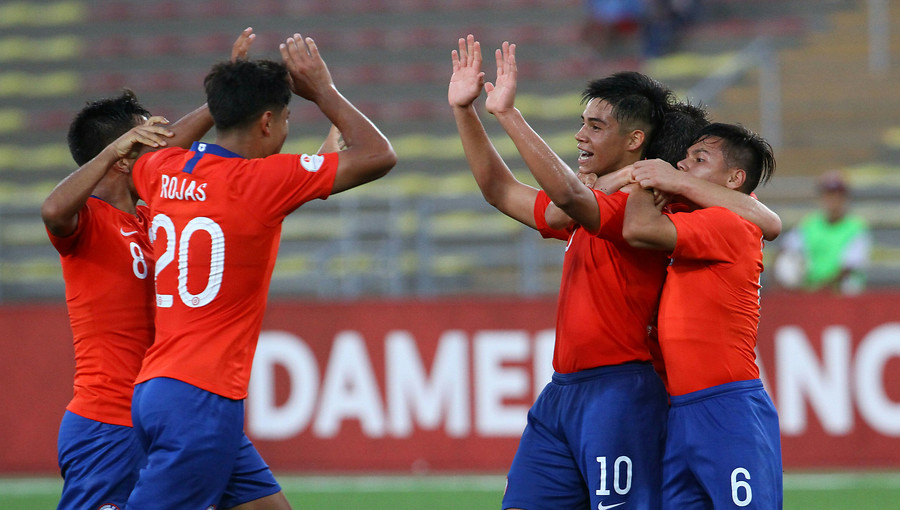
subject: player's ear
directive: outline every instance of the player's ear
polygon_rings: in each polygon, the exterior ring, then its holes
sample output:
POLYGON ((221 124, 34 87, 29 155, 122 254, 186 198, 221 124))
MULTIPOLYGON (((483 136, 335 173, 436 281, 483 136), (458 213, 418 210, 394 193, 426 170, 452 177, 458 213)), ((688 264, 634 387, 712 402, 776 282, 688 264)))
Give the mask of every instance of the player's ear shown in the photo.
POLYGON ((630 133, 627 145, 627 150, 632 151, 641 150, 641 149, 646 138, 645 132, 641 130, 634 130, 630 133))
POLYGON ((135 160, 133 159, 122 158, 118 160, 113 164, 112 168, 114 171, 126 174, 130 174, 132 166, 135 160))
POLYGON ((727 184, 730 189, 739 190, 741 189, 746 181, 747 176, 745 170, 738 168, 732 168, 730 172, 727 184))
POLYGON ((272 126, 274 115, 272 111, 266 111, 258 118, 258 125, 261 132, 264 136, 268 136, 271 134, 272 126))

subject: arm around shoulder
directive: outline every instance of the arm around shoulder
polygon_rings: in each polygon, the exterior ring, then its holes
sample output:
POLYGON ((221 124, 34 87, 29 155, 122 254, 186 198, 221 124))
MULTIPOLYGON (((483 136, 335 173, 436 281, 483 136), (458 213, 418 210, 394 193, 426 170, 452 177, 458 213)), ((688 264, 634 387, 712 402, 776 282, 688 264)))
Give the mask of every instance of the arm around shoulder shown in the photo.
POLYGON ((675 247, 677 239, 677 231, 671 220, 658 209, 654 202, 653 193, 647 189, 642 189, 636 185, 630 185, 632 188, 627 201, 623 226, 623 236, 630 245, 637 248, 672 251, 675 247))

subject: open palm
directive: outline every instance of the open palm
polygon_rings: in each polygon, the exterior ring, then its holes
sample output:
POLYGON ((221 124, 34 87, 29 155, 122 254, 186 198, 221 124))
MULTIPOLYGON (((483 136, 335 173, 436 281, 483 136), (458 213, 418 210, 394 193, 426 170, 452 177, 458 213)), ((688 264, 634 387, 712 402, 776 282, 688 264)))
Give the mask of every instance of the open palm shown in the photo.
POLYGON ((517 67, 515 59, 515 53, 516 45, 504 42, 501 48, 496 50, 495 55, 497 63, 497 77, 494 84, 488 83, 484 85, 487 92, 487 99, 485 105, 488 112, 495 115, 511 110, 514 106, 517 82, 517 67))
POLYGON ((475 99, 479 96, 484 85, 484 74, 481 70, 482 57, 479 42, 475 40, 473 35, 469 34, 465 39, 459 38, 459 50, 453 50, 451 56, 453 69, 448 92, 448 101, 451 106, 466 107, 473 103, 475 99))

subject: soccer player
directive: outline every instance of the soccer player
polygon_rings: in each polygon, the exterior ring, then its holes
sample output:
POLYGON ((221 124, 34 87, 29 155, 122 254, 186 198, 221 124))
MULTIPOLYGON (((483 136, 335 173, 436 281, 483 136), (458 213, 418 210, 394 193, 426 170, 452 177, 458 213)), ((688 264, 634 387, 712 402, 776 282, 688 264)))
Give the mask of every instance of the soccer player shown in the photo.
POLYGON ((136 142, 158 147, 167 144, 173 132, 158 123, 163 119, 155 116, 145 125, 146 112, 129 91, 116 98, 93 102, 82 110, 71 125, 68 136, 71 153, 81 167, 59 184, 43 202, 41 212, 51 243, 59 252, 66 292, 66 299, 74 341, 75 361, 74 391, 61 422, 58 438, 58 461, 64 484, 58 508, 99 508, 106 504, 123 508, 145 456, 132 431, 130 409, 133 383, 145 351, 153 339, 152 263, 147 235, 147 210, 137 205, 129 173, 129 153, 136 142))
POLYGON ((152 221, 150 235, 156 260, 156 336, 137 378, 132 409, 135 429, 148 451, 148 461, 128 501, 128 509, 232 508, 257 497, 280 493, 280 486, 244 432, 244 400, 284 218, 307 201, 324 198, 383 176, 396 164, 396 154, 376 126, 339 93, 313 39, 295 34, 279 46, 283 62, 264 60, 228 62, 215 65, 204 79, 208 107, 215 121, 215 143, 195 143, 190 150, 167 148, 139 157, 132 172, 138 193, 149 204, 152 221), (316 104, 338 131, 346 148, 340 152, 308 155, 279 154, 287 134, 291 92, 316 104))
MULTIPOLYGON (((653 368, 646 332, 655 314, 667 262, 661 253, 631 248, 621 235, 626 194, 590 190, 526 123, 514 105, 516 83, 515 46, 505 43, 497 53, 497 83, 485 85, 480 46, 470 34, 452 54, 453 70, 448 95, 469 165, 485 199, 500 211, 549 237, 568 240, 558 304, 553 378, 529 412, 527 425, 509 472, 503 508, 604 508, 628 503, 635 508, 658 508, 667 401, 665 388, 653 368), (487 91, 486 109, 498 119, 545 192, 517 181, 490 141, 473 105, 484 87, 487 91), (556 207, 570 219, 567 224, 556 222, 556 207)), ((580 152, 578 173, 604 177, 641 159, 673 104, 670 90, 640 73, 621 73, 590 83, 583 96, 586 102, 580 130, 574 135, 580 152)))
MULTIPOLYGON (((81 110, 70 125, 67 139, 72 156, 81 167, 59 183, 43 202, 41 212, 51 242, 59 252, 66 289, 66 299, 73 333, 76 365, 73 396, 62 419, 58 441, 59 466, 64 482, 59 508, 123 508, 146 457, 133 432, 130 409, 134 381, 147 348, 153 340, 154 289, 152 277, 154 266, 148 235, 148 208, 139 204, 130 173, 135 156, 134 147, 187 146, 211 128, 213 120, 204 104, 169 127, 163 117, 151 117, 132 92, 127 90, 119 96, 91 102, 81 110)), ((250 28, 241 33, 232 48, 232 58, 244 58, 254 37, 250 28)))
MULTIPOLYGON (((755 354, 759 309, 759 284, 762 265, 762 233, 757 226, 724 208, 715 207, 663 213, 654 205, 652 192, 636 189, 628 196, 623 233, 631 245, 670 254, 671 261, 661 297, 659 315, 659 339, 667 372, 671 398, 663 473, 663 508, 680 510, 726 508, 782 509, 782 470, 779 428, 776 411, 760 380, 755 354)), ((703 129, 676 170, 661 160, 635 162, 633 174, 641 186, 678 195, 682 184, 699 179, 748 194, 770 178, 776 163, 770 145, 757 135, 738 125, 715 123, 703 129)))

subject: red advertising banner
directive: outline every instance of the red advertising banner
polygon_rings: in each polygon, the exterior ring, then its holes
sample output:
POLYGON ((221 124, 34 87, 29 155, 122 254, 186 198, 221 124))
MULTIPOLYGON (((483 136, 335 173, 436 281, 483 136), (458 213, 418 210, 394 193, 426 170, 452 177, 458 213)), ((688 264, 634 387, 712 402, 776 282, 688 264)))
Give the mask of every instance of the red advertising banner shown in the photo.
MULTIPOLYGON (((450 471, 506 471, 525 423, 527 409, 552 373, 554 298, 466 298, 453 299, 337 302, 271 302, 258 346, 246 409, 246 430, 268 463, 277 471, 382 471, 405 472, 450 471)), ((780 413, 785 468, 842 467, 900 467, 900 293, 871 294, 850 298, 816 295, 767 294, 763 298, 758 352, 764 380, 780 413)), ((71 340, 64 306, 0 307, 0 383, 4 389, 0 428, 0 473, 55 471, 56 430, 70 394, 73 368, 71 340)))

